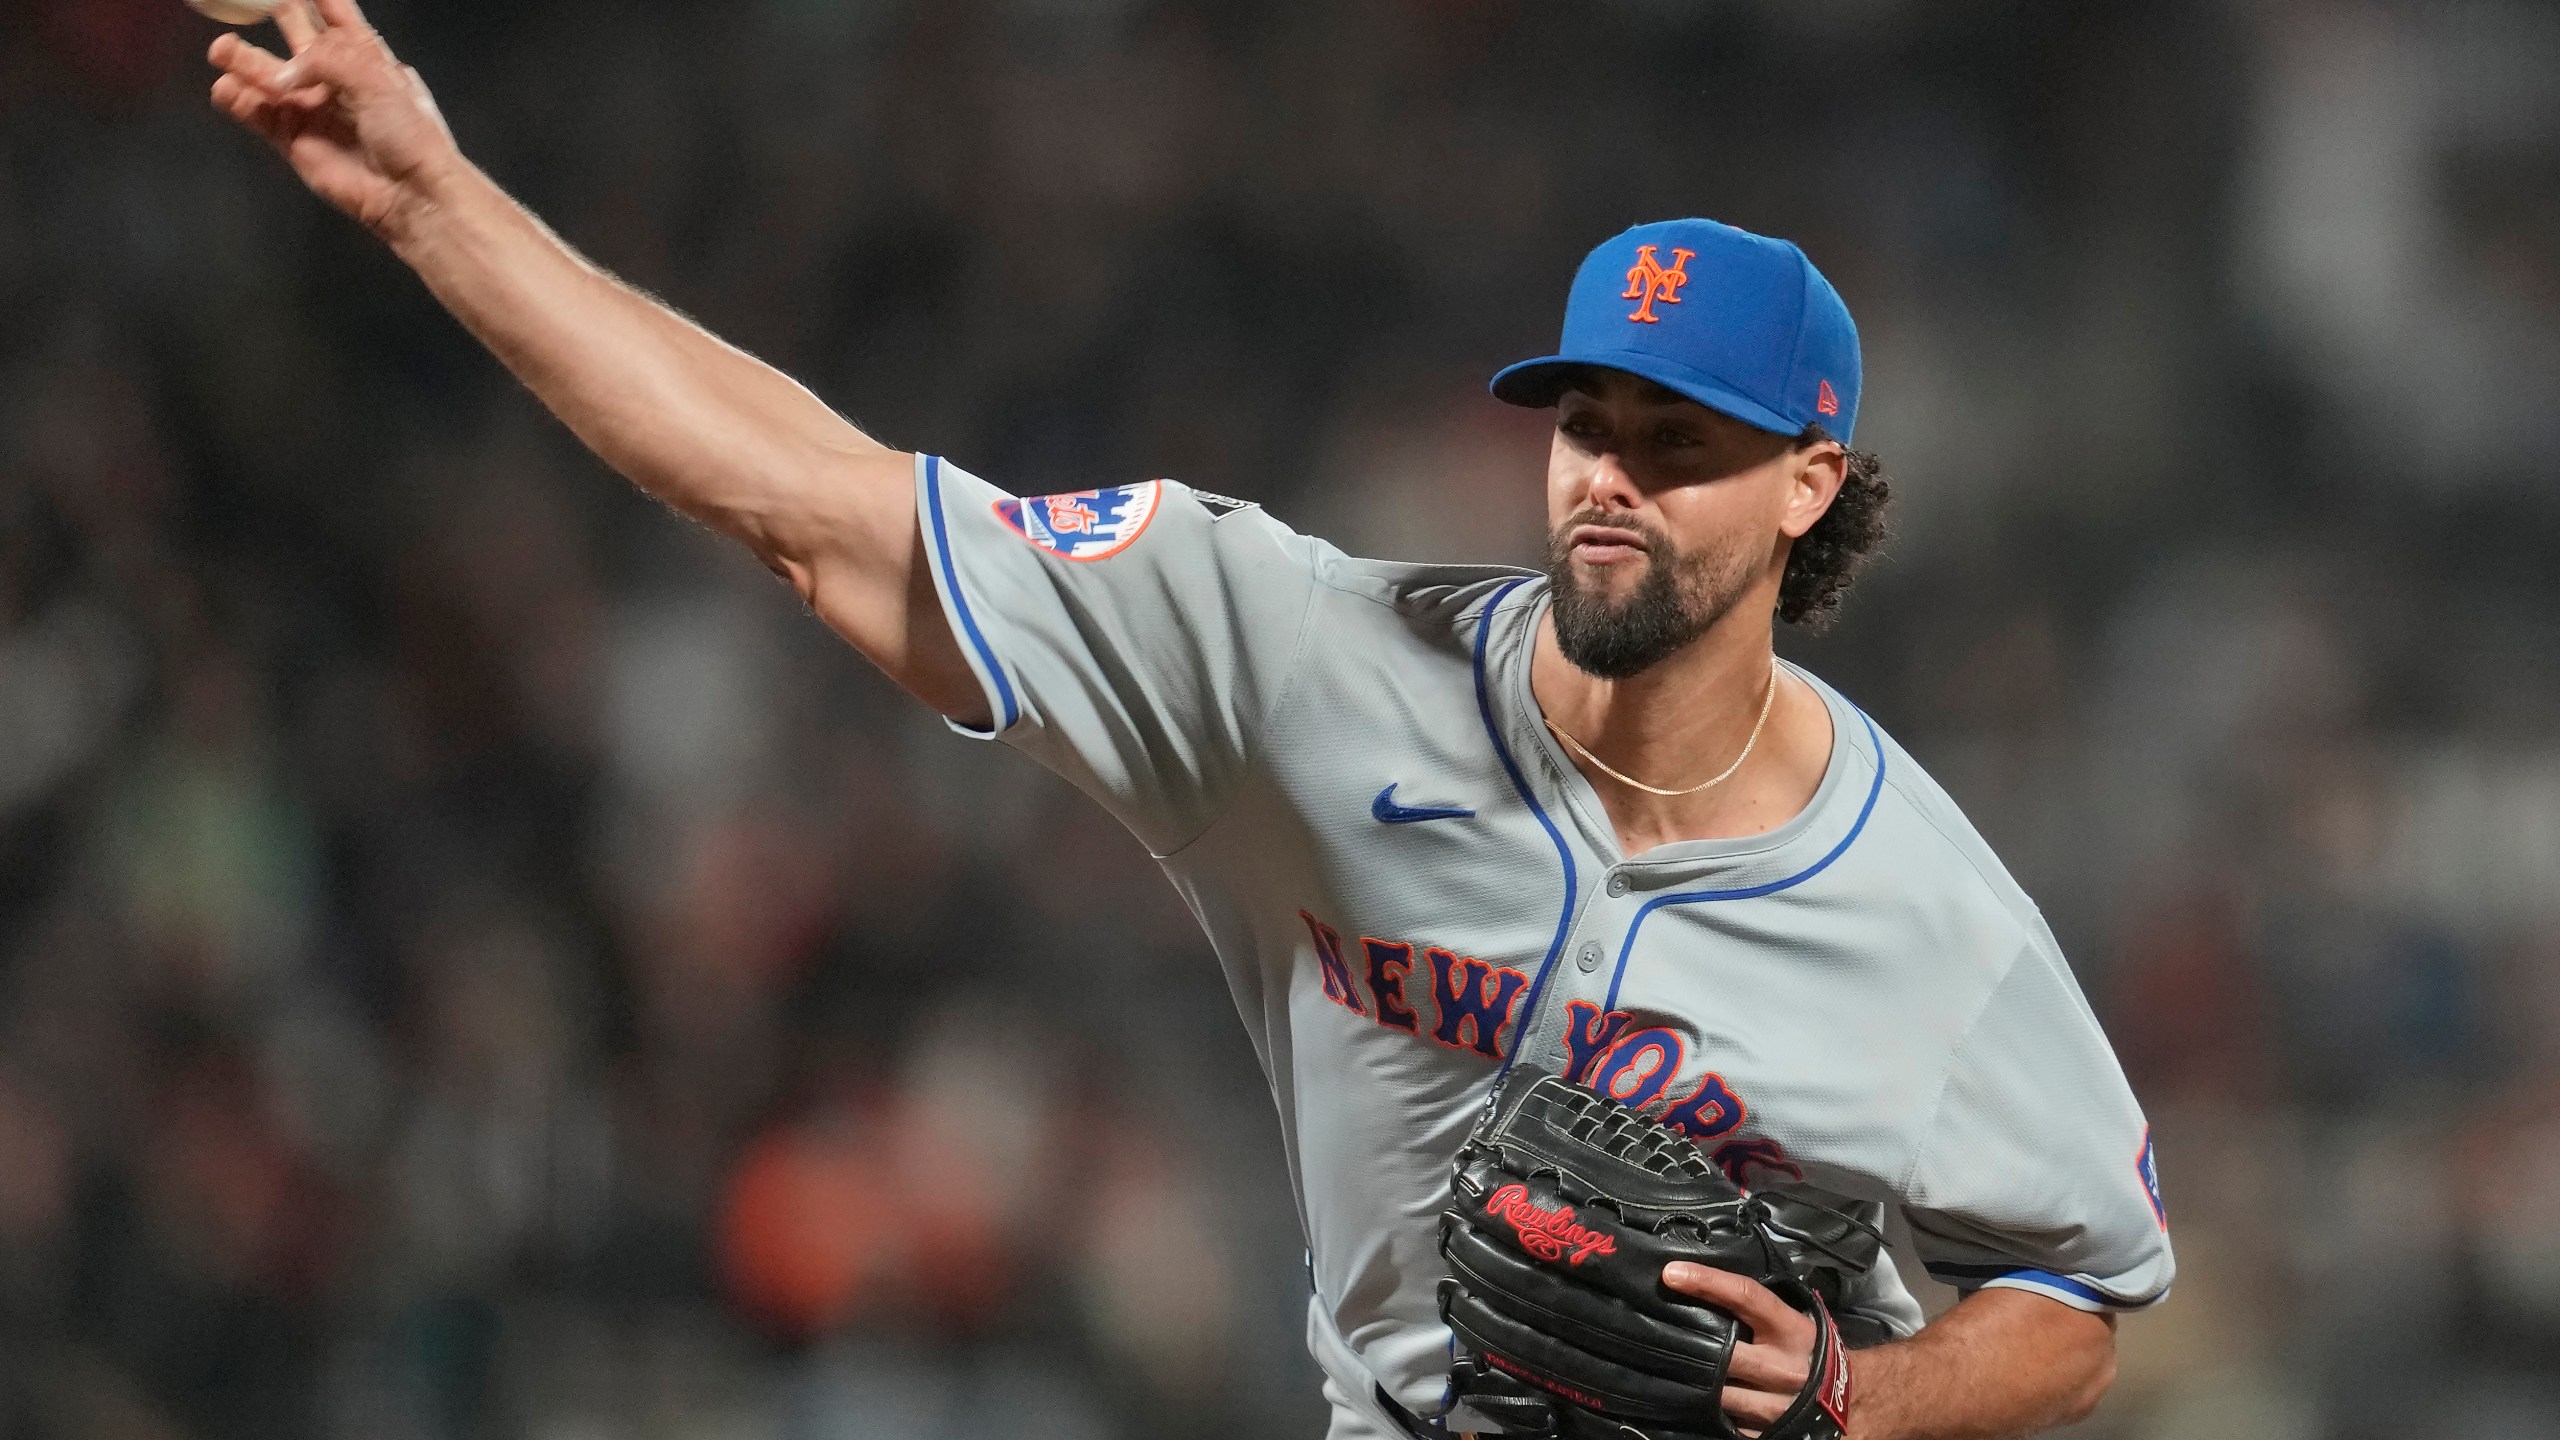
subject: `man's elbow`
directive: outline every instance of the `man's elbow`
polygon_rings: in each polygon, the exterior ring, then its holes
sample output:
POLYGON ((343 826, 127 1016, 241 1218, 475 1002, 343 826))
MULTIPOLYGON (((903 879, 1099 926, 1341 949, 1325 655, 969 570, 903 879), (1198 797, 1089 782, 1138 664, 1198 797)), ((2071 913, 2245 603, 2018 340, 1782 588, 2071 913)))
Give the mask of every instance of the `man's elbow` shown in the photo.
POLYGON ((2075 1424, 2090 1417, 2113 1384, 2117 1371, 2114 1327, 2110 1316, 2110 1324, 2098 1332, 2085 1354, 2075 1383, 2063 1398, 2062 1412, 2058 1424, 2075 1424))
POLYGON ((817 567, 806 559, 787 551, 778 543, 763 535, 750 535, 745 539, 749 549, 764 567, 787 584, 810 611, 820 614, 817 567))

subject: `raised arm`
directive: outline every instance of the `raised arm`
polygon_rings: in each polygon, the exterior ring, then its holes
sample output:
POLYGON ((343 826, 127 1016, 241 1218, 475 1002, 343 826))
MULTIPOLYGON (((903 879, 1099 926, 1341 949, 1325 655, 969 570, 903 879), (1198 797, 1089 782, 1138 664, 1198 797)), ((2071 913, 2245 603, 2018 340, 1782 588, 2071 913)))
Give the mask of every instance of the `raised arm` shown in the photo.
POLYGON ((293 57, 288 61, 228 34, 213 44, 214 104, 271 141, 313 191, 362 223, 414 269, 443 304, 610 466, 665 503, 745 544, 792 585, 823 620, 905 688, 948 716, 983 727, 987 706, 940 609, 925 560, 909 455, 875 443, 794 381, 614 278, 573 250, 462 156, 418 74, 400 63, 350 0, 317 0, 319 26, 295 2, 278 12, 293 57))

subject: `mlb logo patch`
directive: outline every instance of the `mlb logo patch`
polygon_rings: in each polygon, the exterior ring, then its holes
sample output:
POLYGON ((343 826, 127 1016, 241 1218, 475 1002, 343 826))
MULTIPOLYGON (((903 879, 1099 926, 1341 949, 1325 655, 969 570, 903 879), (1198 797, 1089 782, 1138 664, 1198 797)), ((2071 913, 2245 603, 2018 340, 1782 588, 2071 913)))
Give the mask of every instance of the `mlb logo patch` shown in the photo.
POLYGON ((2137 1172, 2145 1188, 2156 1219, 2162 1228, 2166 1228, 2165 1208, 2161 1195, 2157 1171, 2155 1150, 2150 1133, 2147 1128, 2142 1146, 2136 1160, 2137 1172))
POLYGON ((1151 480, 1142 484, 1039 497, 1000 499, 994 503, 994 512, 1011 529, 1038 548, 1072 561, 1095 561, 1117 554, 1136 541, 1155 515, 1161 499, 1161 482, 1151 480))

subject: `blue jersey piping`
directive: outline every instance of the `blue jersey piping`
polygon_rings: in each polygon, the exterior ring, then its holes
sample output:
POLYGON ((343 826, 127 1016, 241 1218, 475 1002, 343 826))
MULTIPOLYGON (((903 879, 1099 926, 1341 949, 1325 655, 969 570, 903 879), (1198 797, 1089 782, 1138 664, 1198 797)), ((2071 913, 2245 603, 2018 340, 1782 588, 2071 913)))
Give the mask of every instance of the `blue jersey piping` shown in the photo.
POLYGON ((939 456, 925 456, 925 475, 928 504, 931 511, 938 563, 945 581, 945 587, 965 633, 994 683, 1002 707, 997 733, 1011 728, 1019 718, 1019 707, 1008 678, 972 614, 954 566, 939 484, 939 456))
POLYGON ((1656 896, 1642 905, 1628 927, 1610 982, 1603 1013, 1615 1012, 1621 982, 1643 921, 1662 906, 1747 899, 1780 892, 1812 879, 1837 861, 1862 833, 1880 796, 1885 774, 1885 756, 1872 721, 1861 710, 1858 715, 1864 724, 1875 752, 1875 773, 1869 793, 1852 827, 1830 851, 1801 871, 1785 878, 1755 886, 1731 889, 1695 891, 1656 896))
POLYGON ((1564 877, 1564 898, 1555 935, 1531 985, 1517 1023, 1510 1053, 1496 1072, 1497 1079, 1508 1073, 1534 1020, 1543 990, 1568 938, 1578 892, 1577 870, 1569 848, 1557 827, 1533 793, 1500 732, 1491 702, 1487 673, 1488 642, 1495 613, 1501 601, 1526 580, 1524 579, 1511 581, 1493 594, 1479 614, 1479 627, 1474 646, 1473 671, 1479 710, 1490 742, 1512 785, 1546 832, 1557 853, 1564 877))
POLYGON ((2117 1309, 2135 1309, 2155 1302, 2161 1297, 2155 1296, 2147 1301, 2128 1301, 2067 1276, 2038 1269, 2008 1266, 1930 1265, 1926 1269, 1934 1276, 1960 1283, 1969 1281, 1977 1285, 1994 1280, 2005 1280, 2038 1285, 2062 1291, 2095 1304, 2117 1309))

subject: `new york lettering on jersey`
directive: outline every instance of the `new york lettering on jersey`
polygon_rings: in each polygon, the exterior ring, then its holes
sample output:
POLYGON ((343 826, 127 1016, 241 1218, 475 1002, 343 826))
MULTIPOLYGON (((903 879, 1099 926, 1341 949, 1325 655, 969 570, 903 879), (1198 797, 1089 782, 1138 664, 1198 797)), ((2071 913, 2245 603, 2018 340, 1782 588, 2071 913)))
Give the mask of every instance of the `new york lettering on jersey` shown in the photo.
MULTIPOLYGON (((1747 1186, 1805 1178, 1774 1137, 1733 1137, 1750 1112, 1725 1076, 1710 1069, 1684 1080, 1689 1056, 1711 1062, 1693 1022, 1674 1016, 1615 1009, 1603 1014, 1592 1001, 1568 1000, 1563 1031, 1567 1054, 1561 1073, 1708 1145, 1713 1157, 1737 1183, 1747 1186)), ((1470 1049, 1486 1060, 1508 1064, 1519 1039, 1521 1007, 1532 977, 1518 968, 1482 961, 1446 947, 1362 936, 1348 946, 1338 929, 1301 910, 1313 944, 1322 994, 1349 1014, 1450 1049, 1470 1049), (1428 975, 1427 987, 1408 992, 1418 953, 1428 975)))

